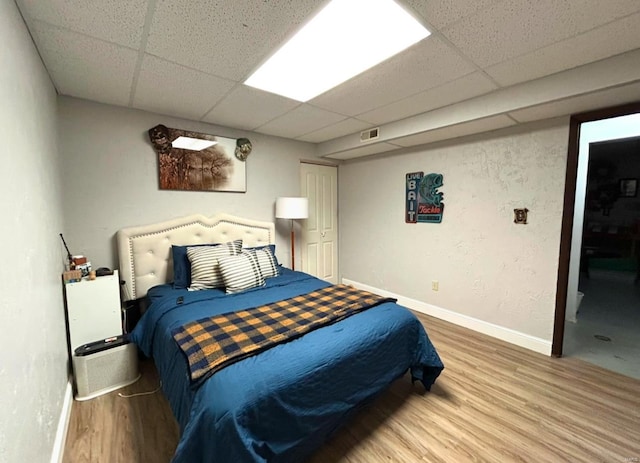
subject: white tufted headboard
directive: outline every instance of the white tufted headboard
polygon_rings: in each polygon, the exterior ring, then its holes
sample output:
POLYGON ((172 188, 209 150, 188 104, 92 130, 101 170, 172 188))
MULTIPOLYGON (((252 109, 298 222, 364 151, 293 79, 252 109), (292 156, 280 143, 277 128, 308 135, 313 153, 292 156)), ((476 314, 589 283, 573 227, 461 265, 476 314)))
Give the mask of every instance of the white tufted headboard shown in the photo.
POLYGON ((243 239, 243 247, 252 247, 271 244, 275 244, 275 228, 272 222, 257 221, 225 214, 219 214, 209 218, 202 215, 192 215, 159 223, 122 229, 117 234, 118 251, 121 277, 126 288, 122 297, 126 300, 137 299, 145 296, 151 287, 172 281, 173 275, 171 252, 171 245, 184 245, 228 242, 237 239, 243 239))

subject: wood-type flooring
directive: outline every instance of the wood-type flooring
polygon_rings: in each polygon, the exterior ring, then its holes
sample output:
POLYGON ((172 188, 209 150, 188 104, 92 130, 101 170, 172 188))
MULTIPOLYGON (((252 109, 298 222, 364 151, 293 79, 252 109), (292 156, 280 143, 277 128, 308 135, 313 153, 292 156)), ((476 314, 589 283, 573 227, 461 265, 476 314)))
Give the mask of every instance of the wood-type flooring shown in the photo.
MULTIPOLYGON (((416 313, 425 326, 445 365, 445 369, 429 393, 420 384, 412 384, 407 374, 396 381, 312 456, 308 463, 458 462, 640 462, 640 381, 570 358, 551 358, 422 314, 416 313)), ((64 463, 158 463, 169 462, 179 438, 179 430, 162 393, 128 398, 117 396, 156 389, 159 382, 153 362, 146 361, 141 364, 142 378, 133 385, 86 402, 74 402, 64 454, 64 463)))

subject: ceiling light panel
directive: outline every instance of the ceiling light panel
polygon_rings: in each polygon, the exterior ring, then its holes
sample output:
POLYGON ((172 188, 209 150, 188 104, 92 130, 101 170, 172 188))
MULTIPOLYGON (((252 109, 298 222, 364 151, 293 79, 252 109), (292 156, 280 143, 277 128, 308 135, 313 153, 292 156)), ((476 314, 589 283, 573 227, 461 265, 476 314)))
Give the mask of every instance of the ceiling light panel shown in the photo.
POLYGON ((190 150, 195 151, 201 151, 214 145, 218 142, 213 141, 183 136, 180 136, 172 142, 172 147, 175 148, 190 150))
POLYGON ((393 0, 333 0, 302 29, 257 70, 244 84, 303 102, 309 100, 357 75, 396 54, 428 36, 430 32, 393 0))

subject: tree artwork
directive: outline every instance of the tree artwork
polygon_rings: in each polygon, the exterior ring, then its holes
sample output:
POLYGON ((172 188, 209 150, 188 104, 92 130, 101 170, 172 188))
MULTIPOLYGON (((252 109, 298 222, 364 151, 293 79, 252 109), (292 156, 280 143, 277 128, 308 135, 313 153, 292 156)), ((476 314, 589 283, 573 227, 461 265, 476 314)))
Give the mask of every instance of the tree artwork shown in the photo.
POLYGON ((250 141, 245 138, 236 140, 222 137, 171 128, 162 125, 158 125, 148 130, 150 140, 158 156, 159 176, 159 188, 165 190, 221 191, 238 192, 246 192, 246 160, 252 148, 250 141))

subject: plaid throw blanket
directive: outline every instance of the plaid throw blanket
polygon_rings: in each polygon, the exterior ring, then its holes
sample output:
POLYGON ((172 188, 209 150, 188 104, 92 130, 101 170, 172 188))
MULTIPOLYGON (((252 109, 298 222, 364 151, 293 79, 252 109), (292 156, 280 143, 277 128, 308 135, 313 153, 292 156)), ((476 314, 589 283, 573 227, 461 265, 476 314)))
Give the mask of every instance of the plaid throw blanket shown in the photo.
POLYGON ((301 336, 315 329, 334 323, 373 306, 396 299, 386 298, 345 285, 336 285, 288 299, 259 307, 215 316, 190 322, 172 331, 173 337, 187 357, 192 381, 200 380, 231 364, 281 343, 301 336))

